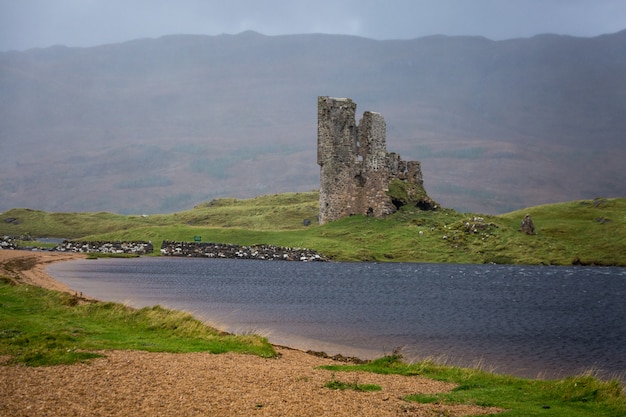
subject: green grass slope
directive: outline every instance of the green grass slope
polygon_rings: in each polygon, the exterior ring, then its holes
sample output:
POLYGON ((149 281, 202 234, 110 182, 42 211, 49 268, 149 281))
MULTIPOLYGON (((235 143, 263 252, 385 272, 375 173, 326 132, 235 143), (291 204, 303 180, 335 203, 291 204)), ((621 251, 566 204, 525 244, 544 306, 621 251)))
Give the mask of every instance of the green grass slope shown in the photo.
POLYGON ((314 223, 317 215, 319 194, 315 192, 307 193, 287 193, 263 196, 243 200, 231 198, 218 199, 198 205, 190 210, 168 214, 144 215, 123 215, 106 212, 90 213, 53 213, 22 208, 10 210, 0 214, 0 235, 18 236, 28 234, 38 237, 84 238, 84 236, 127 231, 133 229, 163 227, 176 227, 180 226, 238 228, 254 230, 286 230, 302 228, 304 219, 308 218, 314 223))
POLYGON ((94 351, 113 349, 127 349, 160 352, 189 352, 204 351, 219 353, 231 351, 271 357, 277 354, 265 338, 259 336, 223 334, 192 317, 189 313, 165 309, 158 306, 135 309, 120 304, 105 302, 81 303, 75 296, 28 285, 10 285, 10 280, 0 277, 0 355, 10 355, 13 362, 35 366, 69 363, 86 360, 98 356, 94 351))
POLYGON ((50 213, 25 209, 13 209, 0 215, 0 234, 14 236, 28 233, 32 236, 78 238, 85 240, 151 240, 158 252, 162 240, 193 241, 194 236, 201 236, 203 241, 248 245, 259 244, 311 248, 337 261, 388 261, 567 265, 578 264, 626 266, 626 198, 585 200, 539 206, 497 216, 458 212, 445 209, 429 212, 406 208, 384 219, 354 216, 320 226, 316 222, 318 210, 318 192, 269 195, 248 199, 220 199, 196 206, 191 210, 169 214, 142 216, 126 216, 109 213, 50 213), (534 222, 536 235, 527 235, 518 230, 524 214, 530 214, 534 222), (305 219, 312 223, 305 227, 305 219))
POLYGON ((401 361, 401 357, 393 355, 384 357, 363 365, 334 365, 322 367, 334 371, 339 379, 342 371, 356 371, 409 376, 418 375, 459 385, 450 392, 442 394, 420 394, 406 396, 405 400, 423 403, 468 404, 500 408, 506 411, 501 415, 509 417, 548 416, 579 417, 593 416, 597 417, 602 416, 609 417, 626 415, 626 400, 619 380, 602 381, 590 375, 582 375, 556 380, 533 380, 495 374, 476 369, 467 369, 437 364, 429 361, 407 364, 401 361))

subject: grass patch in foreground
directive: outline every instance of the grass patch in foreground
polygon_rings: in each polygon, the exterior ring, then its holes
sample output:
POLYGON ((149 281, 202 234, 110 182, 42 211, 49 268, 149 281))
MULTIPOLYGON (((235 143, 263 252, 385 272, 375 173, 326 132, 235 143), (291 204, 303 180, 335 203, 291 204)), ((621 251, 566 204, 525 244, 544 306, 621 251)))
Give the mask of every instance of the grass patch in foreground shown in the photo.
POLYGON ((126 349, 159 352, 191 352, 204 351, 219 353, 231 351, 271 357, 277 354, 265 338, 253 335, 240 336, 225 334, 207 326, 187 313, 162 308, 158 306, 134 309, 121 304, 106 302, 80 303, 76 296, 26 285, 12 285, 0 282, 0 355, 11 355, 13 363, 22 363, 33 366, 69 364, 90 359, 99 356, 92 351, 114 349, 126 349))
POLYGON ((345 382, 335 379, 335 375, 333 372, 331 380, 324 385, 324 387, 334 390, 353 390, 359 392, 370 392, 383 390, 381 386, 374 384, 359 384, 357 379, 353 382, 345 382))
POLYGON ((403 363, 399 354, 381 358, 366 364, 358 365, 334 365, 321 367, 335 372, 342 371, 360 371, 411 376, 419 375, 433 379, 459 384, 452 392, 433 395, 410 395, 406 400, 424 403, 437 402, 451 404, 472 404, 480 406, 499 407, 507 410, 506 417, 547 416, 579 417, 586 416, 614 417, 626 415, 626 402, 621 383, 617 380, 605 382, 589 375, 583 375, 556 380, 534 380, 494 374, 475 369, 469 369, 439 365, 428 361, 412 364, 403 363))

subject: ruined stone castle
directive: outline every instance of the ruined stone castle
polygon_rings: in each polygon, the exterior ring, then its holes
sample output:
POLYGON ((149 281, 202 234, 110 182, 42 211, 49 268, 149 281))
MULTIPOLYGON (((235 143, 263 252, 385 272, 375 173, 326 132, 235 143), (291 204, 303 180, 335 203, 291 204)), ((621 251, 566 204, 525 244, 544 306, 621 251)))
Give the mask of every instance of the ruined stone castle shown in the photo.
POLYGON ((424 192, 421 168, 419 161, 403 161, 398 154, 386 152, 386 126, 383 116, 379 113, 366 111, 357 126, 355 120, 356 104, 350 98, 335 98, 320 96, 318 100, 318 163, 321 167, 320 178, 320 224, 356 214, 363 214, 376 217, 383 217, 394 212, 401 206, 410 204, 422 209, 435 209, 438 205, 424 192))

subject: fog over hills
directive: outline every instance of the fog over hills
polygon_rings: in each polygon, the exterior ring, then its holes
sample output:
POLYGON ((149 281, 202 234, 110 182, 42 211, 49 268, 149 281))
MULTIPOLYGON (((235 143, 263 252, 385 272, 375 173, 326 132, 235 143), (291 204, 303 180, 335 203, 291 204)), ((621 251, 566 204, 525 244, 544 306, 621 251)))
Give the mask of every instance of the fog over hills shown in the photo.
POLYGON ((265 36, 253 32, 216 36, 180 35, 86 48, 57 47, 0 53, 0 211, 19 206, 50 211, 112 211, 122 213, 174 212, 217 197, 246 197, 288 191, 309 191, 319 187, 319 168, 316 163, 318 95, 350 97, 357 103, 357 114, 370 110, 382 113, 387 123, 387 149, 400 153, 404 160, 421 160, 427 192, 444 206, 468 211, 497 213, 544 203, 586 198, 626 196, 626 31, 592 38, 543 35, 525 39, 491 41, 484 38, 435 36, 411 40, 383 41, 340 35, 309 35, 265 36))

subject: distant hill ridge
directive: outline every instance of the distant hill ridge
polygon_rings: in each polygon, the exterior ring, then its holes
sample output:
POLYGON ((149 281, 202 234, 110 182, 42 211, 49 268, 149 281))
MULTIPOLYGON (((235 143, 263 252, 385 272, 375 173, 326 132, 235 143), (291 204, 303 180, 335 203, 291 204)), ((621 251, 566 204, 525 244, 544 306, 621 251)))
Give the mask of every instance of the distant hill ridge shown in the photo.
POLYGON ((319 187, 319 168, 316 163, 316 99, 321 95, 353 98, 359 105, 357 113, 372 109, 382 113, 387 123, 388 148, 408 159, 421 161, 426 189, 433 198, 448 207, 475 212, 498 213, 549 202, 626 195, 626 170, 622 169, 626 153, 626 31, 591 38, 545 35, 496 42, 484 38, 435 36, 410 40, 382 41, 339 35, 267 36, 252 32, 218 36, 176 35, 87 48, 55 47, 0 54, 0 211, 19 206, 52 211, 111 211, 123 213, 174 212, 217 197, 245 197, 287 191, 307 191, 319 187))

